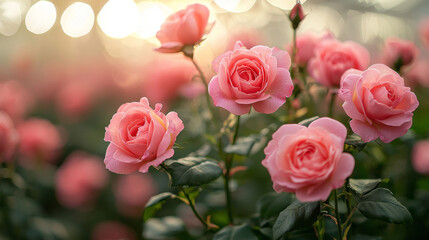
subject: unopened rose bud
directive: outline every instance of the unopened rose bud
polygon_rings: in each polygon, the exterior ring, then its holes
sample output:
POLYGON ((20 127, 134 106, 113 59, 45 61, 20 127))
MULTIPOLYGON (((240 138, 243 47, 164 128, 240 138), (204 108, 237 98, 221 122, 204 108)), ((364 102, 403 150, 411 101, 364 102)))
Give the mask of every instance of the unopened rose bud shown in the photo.
POLYGON ((293 29, 297 29, 298 27, 301 22, 305 17, 302 6, 299 0, 298 0, 296 4, 292 9, 289 15, 289 18, 292 24, 293 29))

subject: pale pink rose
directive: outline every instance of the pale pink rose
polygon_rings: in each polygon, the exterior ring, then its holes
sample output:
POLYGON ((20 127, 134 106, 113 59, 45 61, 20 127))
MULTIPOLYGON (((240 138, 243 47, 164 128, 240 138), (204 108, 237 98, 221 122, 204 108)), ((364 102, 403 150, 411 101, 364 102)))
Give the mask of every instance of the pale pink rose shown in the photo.
POLYGON ((353 69, 363 70, 367 68, 370 62, 370 56, 368 51, 362 46, 352 41, 342 42, 335 39, 322 41, 315 49, 315 56, 310 61, 308 67, 308 71, 313 79, 326 87, 339 87, 342 74, 349 69, 355 68, 353 69))
POLYGON ((418 172, 422 174, 429 174, 429 140, 423 140, 416 143, 413 148, 412 154, 412 158, 414 169, 418 172))
POLYGON ((395 69, 399 67, 411 64, 416 58, 418 54, 418 50, 413 42, 396 38, 390 38, 386 40, 384 48, 382 52, 382 63, 390 67, 395 69))
POLYGON ((421 39, 424 45, 428 48, 429 48, 429 18, 426 18, 422 20, 419 25, 419 31, 421 39))
POLYGON ((20 137, 20 142, 19 151, 22 156, 19 162, 25 166, 30 166, 36 162, 40 163, 44 162, 53 163, 56 161, 60 150, 63 145, 63 140, 60 133, 59 129, 50 122, 44 119, 32 118, 20 123, 17 127, 20 137))
POLYGON ((343 75, 339 97, 344 101, 343 107, 348 116, 352 119, 350 123, 352 130, 360 136, 364 142, 369 142, 379 138, 384 142, 388 143, 405 134, 412 125, 412 120, 413 112, 417 107, 419 103, 414 93, 410 91, 410 88, 404 86, 404 81, 397 72, 382 64, 374 64, 364 71, 350 70, 343 75))
POLYGON ((180 52, 185 45, 194 45, 201 41, 203 35, 209 31, 211 24, 208 24, 209 13, 209 9, 205 6, 201 4, 193 4, 186 7, 186 9, 181 10, 169 16, 161 26, 161 29, 157 32, 156 36, 161 43, 161 47, 155 50, 162 52, 170 53, 175 52, 180 52))
POLYGON ((17 130, 15 129, 14 124, 11 118, 4 112, 0 112, 0 164, 2 161, 6 161, 6 162, 10 161, 14 153, 19 139, 17 130))
POLYGON ((161 111, 162 105, 157 103, 154 110, 149 106, 149 102, 147 98, 143 97, 139 102, 134 102, 123 104, 113 116, 108 127, 107 126, 104 140, 110 142, 106 152, 105 160, 106 168, 115 173, 126 174, 136 171, 147 172, 150 166, 158 166, 167 159, 172 157, 174 153, 173 147, 177 136, 184 128, 183 124, 176 112, 170 112, 165 116, 161 111))
MULTIPOLYGON (((296 43, 297 51, 295 57, 295 63, 301 66, 306 66, 310 60, 312 58, 313 58, 315 54, 315 50, 316 46, 325 40, 331 39, 335 39, 332 33, 331 32, 327 32, 320 36, 312 32, 306 32, 297 36, 296 43)), ((293 44, 291 43, 286 46, 286 48, 290 55, 292 55, 292 52, 293 44)))
POLYGON ((116 201, 116 205, 119 211, 123 214, 130 217, 140 217, 148 200, 156 193, 156 185, 149 173, 145 174, 140 174, 137 173, 133 174, 120 176, 116 183, 114 187, 114 192, 116 201))
POLYGON ((68 119, 73 118, 75 119, 80 117, 87 113, 92 107, 94 103, 94 99, 96 94, 96 90, 91 85, 80 82, 75 81, 73 82, 69 82, 64 84, 57 94, 55 102, 57 106, 57 110, 62 114, 68 119))
POLYGON ((262 161, 262 165, 268 169, 273 185, 274 190, 278 192, 291 192, 295 193, 298 200, 302 202, 318 201, 320 200, 325 201, 329 197, 331 190, 339 188, 343 186, 346 178, 352 174, 354 167, 354 159, 352 155, 348 153, 343 153, 344 143, 347 134, 347 130, 345 126, 339 122, 333 119, 324 117, 316 120, 311 123, 308 128, 298 124, 286 124, 282 126, 273 134, 273 138, 268 144, 264 151, 266 158, 262 161))
POLYGON ((219 74, 212 78, 209 84, 209 93, 212 98, 215 105, 224 108, 234 114, 238 115, 242 115, 249 112, 252 106, 258 112, 269 114, 275 112, 279 107, 285 103, 287 97, 291 96, 293 89, 293 84, 290 76, 289 69, 291 63, 289 55, 286 51, 283 51, 276 48, 269 48, 265 46, 256 46, 250 49, 244 48, 241 42, 237 42, 234 50, 227 52, 214 60, 213 65, 213 69, 219 74))
MULTIPOLYGON (((147 77, 143 83, 143 93, 150 101, 159 103, 168 104, 178 96, 182 87, 188 86, 192 81, 193 76, 198 73, 192 63, 182 58, 178 60, 173 60, 162 58, 151 63, 145 73, 147 77)), ((196 79, 200 83, 201 79, 196 79)))
POLYGON ((6 112, 13 120, 17 121, 22 119, 26 114, 29 107, 29 103, 30 99, 29 94, 19 81, 10 80, 5 82, 0 82, 0 111, 6 112))
POLYGON ((113 221, 108 221, 97 224, 93 231, 91 235, 91 240, 137 240, 137 236, 134 230, 127 226, 119 222, 113 221))
POLYGON ((407 84, 407 85, 411 85, 413 86, 418 85, 429 88, 429 60, 427 59, 420 59, 415 61, 408 71, 404 73, 404 78, 407 84))
POLYGON ((108 176, 106 172, 101 158, 100 157, 77 151, 68 156, 63 165, 58 170, 56 176, 56 193, 58 201, 64 206, 72 208, 86 208, 91 206, 98 195, 100 190, 106 185, 108 176))

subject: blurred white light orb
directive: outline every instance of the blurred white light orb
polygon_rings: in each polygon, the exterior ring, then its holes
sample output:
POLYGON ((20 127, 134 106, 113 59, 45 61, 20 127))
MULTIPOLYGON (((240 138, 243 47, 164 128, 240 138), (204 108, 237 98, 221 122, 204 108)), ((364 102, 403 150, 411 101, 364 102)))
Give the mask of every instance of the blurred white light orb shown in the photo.
POLYGON ((99 13, 97 17, 97 21, 101 29, 104 33, 110 37, 115 38, 124 38, 130 35, 136 31, 138 27, 139 13, 137 6, 135 2, 131 0, 109 0, 103 7, 99 13))
MULTIPOLYGON (((280 8, 284 10, 290 10, 296 5, 296 1, 294 0, 268 0, 269 3, 276 7, 280 8)), ((301 0, 301 4, 303 4, 307 1, 305 0, 301 0)))
POLYGON ((254 5, 256 1, 257 0, 214 0, 215 3, 221 8, 230 12, 238 13, 245 12, 251 9, 254 5))
POLYGON ((37 1, 33 6, 31 6, 26 15, 25 19, 25 23, 27 30, 35 34, 42 34, 50 30, 54 24, 56 20, 56 9, 53 3, 48 1, 37 1))
POLYGON ((95 17, 94 13, 90 5, 80 2, 75 2, 66 9, 62 15, 60 23, 65 34, 75 38, 83 36, 89 33, 92 28, 94 23, 95 17))
POLYGON ((173 13, 172 9, 161 3, 148 1, 143 1, 137 5, 139 13, 139 19, 138 23, 137 36, 144 39, 154 37, 167 17, 173 13))
POLYGON ((6 36, 11 36, 15 34, 19 28, 20 22, 21 24, 21 18, 22 12, 21 5, 17 2, 13 0, 8 0, 10 1, 5 1, 0 4, 0 33, 6 36))

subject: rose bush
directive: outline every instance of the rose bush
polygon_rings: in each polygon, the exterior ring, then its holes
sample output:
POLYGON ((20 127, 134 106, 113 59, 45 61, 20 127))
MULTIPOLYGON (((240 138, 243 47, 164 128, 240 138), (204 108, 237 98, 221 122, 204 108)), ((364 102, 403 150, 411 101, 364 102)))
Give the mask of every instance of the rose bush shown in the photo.
POLYGON ((418 50, 413 42, 400 39, 396 38, 390 38, 386 40, 384 48, 382 54, 382 63, 398 71, 401 66, 411 64, 416 58, 418 54, 418 50))
POLYGON ((310 61, 308 67, 308 71, 310 75, 314 80, 323 85, 329 87, 339 87, 342 74, 349 69, 354 68, 354 69, 363 70, 367 68, 370 62, 370 56, 368 51, 362 46, 352 41, 342 42, 335 39, 331 39, 320 42, 315 49, 315 56, 310 61))
POLYGON ((143 97, 139 102, 134 102, 123 104, 113 116, 108 127, 107 126, 104 140, 110 142, 106 152, 104 163, 110 171, 124 174, 136 171, 147 172, 150 166, 157 166, 167 159, 174 155, 173 145, 177 136, 184 128, 183 124, 176 112, 169 112, 166 116, 161 112, 162 104, 156 104, 155 109, 152 109, 147 98, 143 97))
POLYGON ((4 112, 0 112, 0 162, 5 161, 10 161, 13 154, 17 145, 19 137, 18 138, 18 133, 14 126, 12 119, 4 112))
POLYGON ((419 103, 414 93, 410 91, 410 88, 404 86, 404 80, 399 74, 383 64, 374 64, 364 71, 350 70, 343 75, 341 82, 341 88, 339 92, 339 97, 344 101, 343 107, 348 116, 352 119, 350 123, 352 130, 360 136, 364 142, 372 141, 378 138, 387 143, 405 134, 412 124, 412 120, 413 112, 417 107, 419 103))
POLYGON ((241 42, 237 42, 233 50, 229 51, 215 59, 213 63, 213 69, 219 74, 212 78, 209 84, 209 93, 212 98, 215 105, 223 108, 237 115, 242 115, 249 112, 252 106, 258 112, 269 114, 275 112, 279 107, 285 103, 287 97, 291 96, 293 89, 293 84, 288 70, 291 64, 289 54, 285 51, 275 48, 269 48, 265 46, 256 46, 250 49, 245 49, 241 42))
POLYGON ((278 192, 295 192, 297 199, 303 202, 316 201, 320 200, 325 201, 329 196, 332 189, 339 188, 344 185, 345 179, 350 176, 354 168, 354 159, 352 155, 348 153, 343 153, 343 149, 344 143, 347 133, 346 127, 334 119, 328 118, 320 118, 311 123, 308 128, 298 124, 286 124, 282 126, 273 134, 273 138, 268 144, 264 151, 266 158, 262 161, 262 165, 268 169, 273 185, 274 190, 278 192))
MULTIPOLYGON (((312 32, 305 32, 305 33, 298 35, 296 41, 296 45, 297 51, 295 57, 295 63, 296 63, 301 66, 306 66, 310 60, 310 59, 314 57, 315 51, 316 46, 325 40, 334 38, 333 34, 331 32, 327 32, 320 36, 319 36, 312 32)), ((290 55, 291 53, 292 55, 292 50, 293 44, 287 44, 286 48, 290 55)))
POLYGON ((156 36, 161 43, 161 47, 156 49, 157 51, 169 53, 176 52, 180 52, 185 45, 193 45, 201 41, 204 34, 209 31, 210 25, 208 23, 209 13, 209 9, 205 6, 201 4, 193 4, 186 7, 186 9, 181 10, 169 16, 162 25, 156 36))
POLYGON ((412 152, 412 160, 414 169, 418 172, 422 174, 429 174, 429 140, 424 140, 417 142, 414 146, 412 152))

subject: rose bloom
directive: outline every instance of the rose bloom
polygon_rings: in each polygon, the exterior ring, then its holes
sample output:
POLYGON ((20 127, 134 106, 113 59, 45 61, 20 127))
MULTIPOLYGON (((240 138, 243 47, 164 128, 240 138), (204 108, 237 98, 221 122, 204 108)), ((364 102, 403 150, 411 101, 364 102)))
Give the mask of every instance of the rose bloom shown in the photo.
POLYGON ((72 208, 89 207, 93 202, 102 188, 106 185, 108 176, 100 157, 77 151, 68 156, 63 165, 58 170, 56 176, 56 193, 58 201, 64 206, 72 208))
POLYGON ((409 85, 413 85, 411 86, 417 85, 429 88, 429 60, 427 59, 417 59, 413 64, 408 71, 404 73, 404 78, 408 86, 409 85))
POLYGON ((234 50, 227 52, 214 60, 213 67, 218 75, 214 76, 209 83, 209 93, 212 98, 215 105, 224 108, 234 114, 238 115, 242 115, 249 112, 252 106, 258 112, 269 114, 275 112, 279 107, 285 103, 287 97, 291 96, 293 89, 293 84, 289 73, 290 61, 289 54, 285 51, 280 50, 276 48, 269 48, 265 46, 256 46, 250 49, 244 48, 241 42, 237 41, 234 50))
POLYGON ((145 174, 133 174, 120 176, 116 183, 114 187, 114 192, 116 201, 116 205, 119 211, 123 214, 130 217, 140 217, 148 200, 156 193, 156 185, 149 173, 145 174))
POLYGON ((421 39, 424 45, 428 48, 429 48, 429 18, 426 18, 422 20, 419 25, 419 31, 421 39))
POLYGON ((13 120, 17 121, 22 119, 26 113, 29 107, 29 95, 25 88, 17 81, 12 80, 4 82, 0 82, 0 111, 6 112, 13 120))
MULTIPOLYGON (((305 32, 305 33, 298 35, 296 41, 297 53, 296 51, 295 60, 296 64, 300 65, 301 66, 306 66, 310 60, 310 59, 314 57, 315 51, 316 46, 325 40, 334 38, 333 34, 331 32, 327 32, 325 33, 321 36, 319 36, 312 32, 305 32)), ((286 46, 287 51, 291 54, 293 49, 293 44, 291 43, 286 46)))
POLYGON ((177 136, 184 128, 183 124, 176 112, 169 112, 166 116, 161 112, 162 104, 156 104, 155 109, 152 109, 147 98, 143 97, 139 102, 126 103, 119 107, 118 111, 114 114, 106 131, 104 140, 110 142, 106 152, 104 163, 109 170, 116 173, 125 174, 136 171, 147 172, 150 166, 157 166, 167 159, 174 155, 173 145, 177 136))
POLYGON ((310 61, 308 67, 308 71, 311 77, 313 78, 319 83, 327 87, 339 87, 342 74, 349 69, 355 68, 353 69, 363 70, 367 68, 370 62, 370 56, 368 51, 362 46, 352 41, 342 42, 335 39, 322 41, 315 49, 315 56, 310 61))
POLYGON ((161 26, 160 30, 157 32, 156 36, 161 43, 161 47, 155 50, 162 52, 170 53, 175 52, 180 52, 185 45, 194 45, 201 41, 204 34, 209 31, 210 25, 208 25, 209 9, 205 6, 201 4, 193 4, 186 7, 186 9, 181 10, 169 16, 161 26))
POLYGON ((22 156, 19 162, 25 166, 29 166, 35 162, 44 162, 53 163, 55 162, 61 147, 63 146, 63 141, 60 133, 58 129, 50 122, 44 119, 34 118, 25 121, 19 124, 17 128, 20 136, 20 142, 19 151, 22 156))
POLYGON ((7 162, 11 160, 17 144, 19 139, 17 130, 15 128, 12 119, 4 112, 0 112, 0 162, 5 161, 7 162))
POLYGON ((343 75, 339 97, 344 101, 343 107, 348 116, 352 119, 350 123, 352 130, 360 136, 365 143, 379 138, 386 143, 390 142, 406 133, 412 124, 412 120, 413 112, 419 104, 415 95, 409 88, 404 86, 404 80, 400 75, 385 65, 381 64, 374 64, 364 71, 350 70, 343 75))
POLYGON ((267 168, 273 182, 273 187, 276 192, 291 192, 295 193, 298 200, 302 202, 325 201, 329 196, 332 189, 340 188, 344 183, 346 178, 352 174, 354 167, 354 159, 352 155, 348 153, 343 153, 344 142, 347 134, 347 130, 345 126, 339 122, 333 119, 324 117, 316 120, 311 123, 308 128, 298 124, 286 124, 282 126, 273 134, 273 138, 268 144, 264 151, 266 158, 262 161, 262 165, 267 168))
POLYGON ((382 63, 392 68, 395 68, 411 64, 416 58, 418 54, 418 50, 413 42, 396 38, 390 38, 385 41, 385 46, 382 52, 382 63), (400 63, 400 65, 397 64, 400 63))
POLYGON ((91 235, 91 240, 136 240, 137 236, 134 230, 127 226, 119 222, 113 221, 108 221, 97 224, 93 231, 91 235))
POLYGON ((413 148, 412 154, 412 158, 414 169, 418 172, 422 174, 429 174, 429 140, 424 140, 416 143, 413 148))

